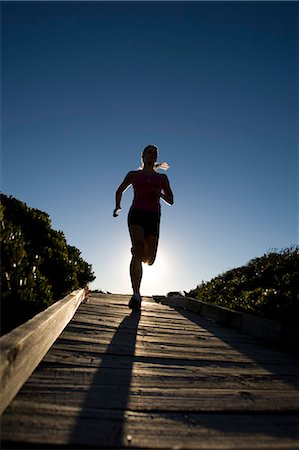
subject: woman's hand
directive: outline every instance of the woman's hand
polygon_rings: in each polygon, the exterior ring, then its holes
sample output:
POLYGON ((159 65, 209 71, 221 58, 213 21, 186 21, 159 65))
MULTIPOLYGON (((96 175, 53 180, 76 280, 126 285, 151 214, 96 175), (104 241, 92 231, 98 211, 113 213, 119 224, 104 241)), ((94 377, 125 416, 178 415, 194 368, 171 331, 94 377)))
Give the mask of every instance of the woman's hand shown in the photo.
POLYGON ((118 217, 118 215, 121 210, 121 208, 115 208, 113 212, 113 217, 118 217))

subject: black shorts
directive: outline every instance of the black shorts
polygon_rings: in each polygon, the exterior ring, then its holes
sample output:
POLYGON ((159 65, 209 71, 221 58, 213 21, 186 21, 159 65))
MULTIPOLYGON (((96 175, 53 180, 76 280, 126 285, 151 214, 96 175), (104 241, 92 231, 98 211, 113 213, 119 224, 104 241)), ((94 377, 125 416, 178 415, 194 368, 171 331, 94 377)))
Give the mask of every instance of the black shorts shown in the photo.
POLYGON ((158 212, 151 211, 139 209, 131 208, 128 214, 128 226, 133 225, 140 225, 144 230, 145 236, 150 235, 159 237, 160 219, 161 214, 158 212))

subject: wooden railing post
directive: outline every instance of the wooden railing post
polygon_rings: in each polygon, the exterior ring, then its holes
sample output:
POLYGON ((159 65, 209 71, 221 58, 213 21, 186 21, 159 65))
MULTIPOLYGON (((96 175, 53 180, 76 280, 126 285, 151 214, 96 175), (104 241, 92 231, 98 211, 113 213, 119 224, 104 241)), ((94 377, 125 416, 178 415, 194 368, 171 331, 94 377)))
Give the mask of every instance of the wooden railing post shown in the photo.
POLYGON ((72 318, 80 304, 84 296, 84 288, 73 292, 57 302, 25 323, 0 338, 0 415, 13 399, 19 390, 28 378, 72 318))

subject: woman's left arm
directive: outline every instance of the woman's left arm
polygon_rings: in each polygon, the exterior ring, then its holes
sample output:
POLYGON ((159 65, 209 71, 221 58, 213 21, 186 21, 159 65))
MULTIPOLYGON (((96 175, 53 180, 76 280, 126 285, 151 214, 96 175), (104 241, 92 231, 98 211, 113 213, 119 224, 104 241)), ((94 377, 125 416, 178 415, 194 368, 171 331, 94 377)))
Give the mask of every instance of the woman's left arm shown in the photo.
POLYGON ((165 174, 161 174, 162 178, 162 190, 160 196, 164 201, 170 205, 173 205, 174 201, 174 199, 173 192, 172 192, 168 178, 165 174))

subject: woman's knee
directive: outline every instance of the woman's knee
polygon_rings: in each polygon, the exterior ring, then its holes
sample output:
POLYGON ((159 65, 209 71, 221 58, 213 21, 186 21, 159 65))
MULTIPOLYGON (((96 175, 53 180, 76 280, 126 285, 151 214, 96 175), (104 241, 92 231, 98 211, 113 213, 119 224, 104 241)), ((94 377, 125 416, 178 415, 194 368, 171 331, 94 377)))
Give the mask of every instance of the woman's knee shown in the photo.
POLYGON ((154 263, 156 258, 155 257, 155 256, 147 260, 147 264, 150 266, 152 266, 154 263))
POLYGON ((152 253, 154 254, 148 254, 144 255, 142 261, 148 265, 151 266, 154 264, 156 257, 156 252, 152 253))
POLYGON ((145 262, 150 266, 154 264, 156 257, 158 245, 158 239, 155 237, 149 236, 145 242, 144 261, 145 262))
POLYGON ((141 242, 135 242, 132 247, 131 250, 132 255, 141 259, 143 258, 144 244, 141 242))

